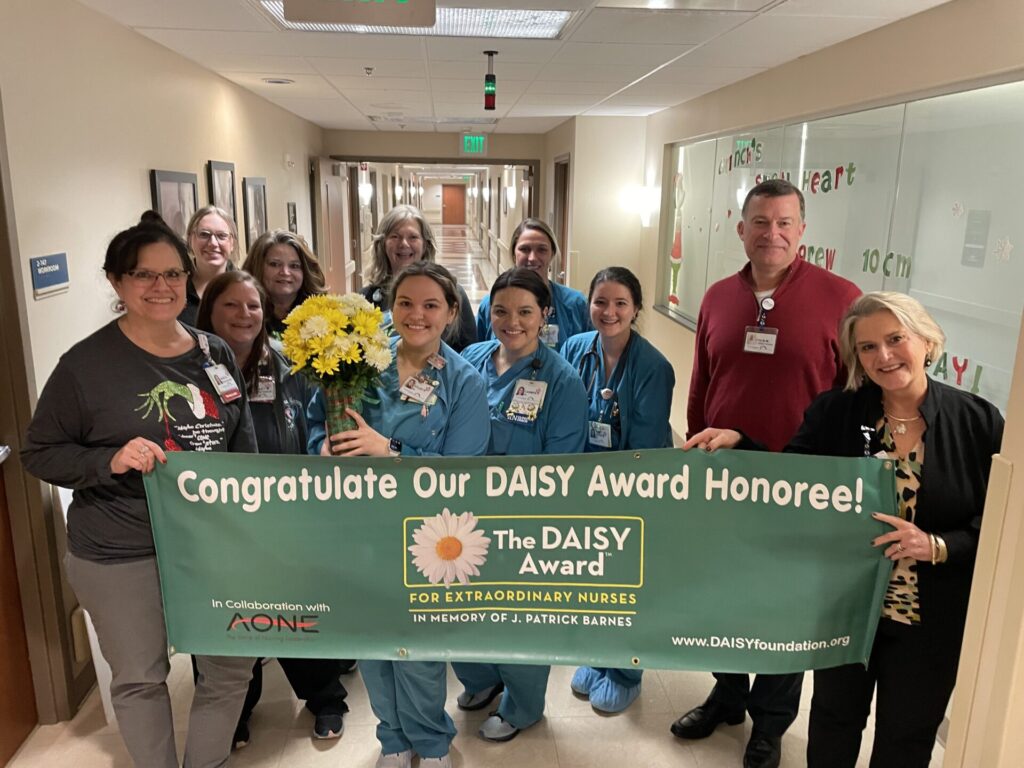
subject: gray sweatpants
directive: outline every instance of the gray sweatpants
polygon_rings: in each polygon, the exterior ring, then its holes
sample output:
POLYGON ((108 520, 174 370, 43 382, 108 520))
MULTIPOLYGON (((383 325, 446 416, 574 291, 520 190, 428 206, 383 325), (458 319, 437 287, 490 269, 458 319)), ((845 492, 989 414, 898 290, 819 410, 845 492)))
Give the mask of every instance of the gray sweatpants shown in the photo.
MULTIPOLYGON (((68 553, 65 559, 68 578, 83 608, 90 613, 102 652, 112 669, 111 698, 122 736, 135 765, 141 768, 178 768, 170 701, 166 681, 170 668, 156 557, 127 563, 106 564, 85 560, 68 553)), ((185 768, 218 768, 227 764, 231 749, 231 741, 252 672, 253 658, 196 656, 199 674, 191 708, 184 763, 185 768)))

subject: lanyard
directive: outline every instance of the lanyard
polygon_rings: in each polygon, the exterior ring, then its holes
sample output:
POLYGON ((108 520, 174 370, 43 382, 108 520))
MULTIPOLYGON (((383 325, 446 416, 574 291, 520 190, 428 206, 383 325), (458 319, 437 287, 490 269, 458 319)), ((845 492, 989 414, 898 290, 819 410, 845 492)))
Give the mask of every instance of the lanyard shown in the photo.
POLYGON ((210 350, 209 340, 206 334, 202 332, 197 332, 197 341, 205 360, 203 367, 210 367, 214 365, 211 355, 210 350))
POLYGON ((757 302, 758 308, 757 323, 759 327, 764 328, 766 324, 767 313, 775 307, 775 301, 771 296, 767 296, 757 302))

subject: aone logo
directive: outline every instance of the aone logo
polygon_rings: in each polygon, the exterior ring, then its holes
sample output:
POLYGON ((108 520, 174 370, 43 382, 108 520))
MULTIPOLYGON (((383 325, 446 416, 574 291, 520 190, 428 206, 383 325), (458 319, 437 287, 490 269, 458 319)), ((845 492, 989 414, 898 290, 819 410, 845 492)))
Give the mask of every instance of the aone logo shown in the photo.
POLYGON ((241 631, 263 633, 318 633, 317 627, 319 615, 314 614, 299 615, 295 614, 288 615, 280 614, 255 613, 249 616, 236 612, 229 622, 226 632, 241 631))

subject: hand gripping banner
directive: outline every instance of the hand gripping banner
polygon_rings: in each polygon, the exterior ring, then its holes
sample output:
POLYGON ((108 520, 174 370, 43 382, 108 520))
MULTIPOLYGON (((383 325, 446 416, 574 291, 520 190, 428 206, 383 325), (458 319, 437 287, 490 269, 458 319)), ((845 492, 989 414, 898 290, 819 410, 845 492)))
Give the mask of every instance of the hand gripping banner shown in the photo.
POLYGON ((532 457, 350 459, 213 453, 168 453, 168 463, 146 477, 170 645, 181 651, 214 655, 479 661, 781 673, 867 661, 892 565, 870 541, 890 528, 870 517, 873 511, 895 514, 895 486, 891 462, 734 451, 664 450, 532 457))

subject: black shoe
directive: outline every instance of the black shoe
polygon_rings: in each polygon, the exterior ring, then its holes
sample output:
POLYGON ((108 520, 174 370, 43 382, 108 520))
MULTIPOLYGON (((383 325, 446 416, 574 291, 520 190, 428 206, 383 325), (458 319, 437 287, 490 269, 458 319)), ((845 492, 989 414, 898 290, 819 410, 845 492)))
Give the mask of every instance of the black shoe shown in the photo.
POLYGON ((707 700, 705 703, 689 711, 673 723, 670 728, 671 732, 677 737, 687 739, 701 739, 710 736, 722 721, 729 725, 739 725, 745 721, 745 712, 731 713, 726 711, 717 703, 707 700))
POLYGON ((344 728, 343 714, 327 713, 320 713, 315 716, 313 732, 314 738, 319 739, 333 739, 338 738, 342 735, 344 728))
POLYGON ((779 768, 781 757, 781 737, 755 731, 751 735, 745 751, 743 762, 743 768, 779 768))
POLYGON ((232 750, 237 750, 247 746, 250 740, 250 734, 247 722, 241 721, 237 724, 232 741, 232 750))

